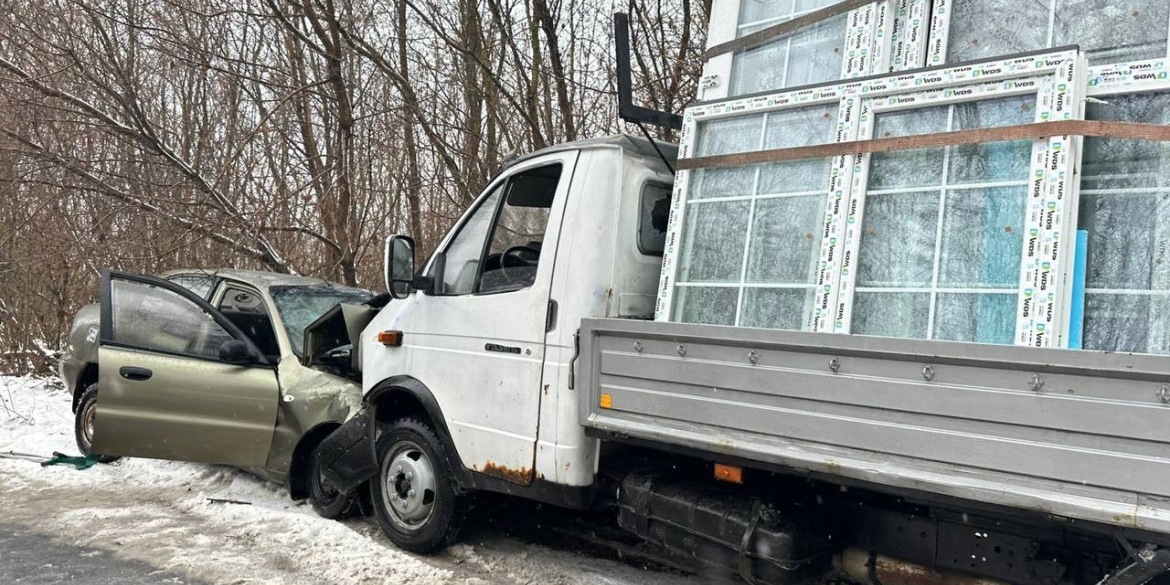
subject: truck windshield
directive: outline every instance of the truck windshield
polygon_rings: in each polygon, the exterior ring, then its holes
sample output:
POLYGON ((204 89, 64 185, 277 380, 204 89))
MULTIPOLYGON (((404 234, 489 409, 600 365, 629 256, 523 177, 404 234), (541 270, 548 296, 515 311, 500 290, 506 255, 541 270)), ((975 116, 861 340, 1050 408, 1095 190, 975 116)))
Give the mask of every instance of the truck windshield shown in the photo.
POLYGON ((271 287, 269 291, 280 317, 294 353, 298 356, 303 355, 304 332, 305 328, 330 309, 340 303, 361 304, 376 296, 373 292, 361 289, 332 285, 313 285, 311 286, 281 286, 271 287))

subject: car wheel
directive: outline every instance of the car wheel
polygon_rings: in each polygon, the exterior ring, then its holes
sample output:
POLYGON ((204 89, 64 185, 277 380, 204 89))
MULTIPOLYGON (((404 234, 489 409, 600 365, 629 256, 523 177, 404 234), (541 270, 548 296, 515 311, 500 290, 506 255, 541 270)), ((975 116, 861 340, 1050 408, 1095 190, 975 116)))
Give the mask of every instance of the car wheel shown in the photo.
MULTIPOLYGON (((98 391, 98 384, 94 383, 88 386, 83 393, 78 405, 75 416, 75 438, 77 446, 82 455, 87 456, 93 455, 91 447, 95 425, 98 391)), ((115 456, 100 456, 98 461, 102 463, 110 463, 120 458, 115 456)))
POLYGON ((467 498, 456 491, 455 479, 449 466, 445 448, 430 425, 416 418, 404 418, 392 423, 377 441, 377 454, 380 467, 378 475, 370 480, 370 491, 375 517, 383 531, 394 544, 405 550, 420 553, 434 552, 456 541, 467 513, 467 498))
POLYGON ((356 508, 356 498, 353 492, 342 493, 338 490, 325 478, 316 451, 310 456, 310 465, 308 471, 309 498, 312 506, 318 515, 328 519, 341 519, 353 515, 356 508))

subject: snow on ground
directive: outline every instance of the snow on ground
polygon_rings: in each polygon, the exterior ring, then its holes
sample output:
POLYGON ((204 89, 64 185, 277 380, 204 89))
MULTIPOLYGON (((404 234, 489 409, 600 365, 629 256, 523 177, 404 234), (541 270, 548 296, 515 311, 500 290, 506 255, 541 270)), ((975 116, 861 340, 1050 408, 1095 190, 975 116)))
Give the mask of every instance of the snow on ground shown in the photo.
MULTIPOLYGON (((70 544, 98 548, 206 582, 242 584, 317 583, 352 583, 455 584, 520 583, 634 585, 672 585, 691 580, 676 574, 642 570, 632 566, 573 552, 531 545, 487 529, 436 556, 424 557, 397 550, 369 520, 328 521, 315 515, 310 506, 291 501, 283 488, 227 467, 130 458, 80 471, 67 466, 41 467, 38 462, 0 457, 0 523, 20 525, 70 544), (212 503, 208 497, 244 501, 252 505, 212 503)), ((56 380, 0 376, 0 456, 14 452, 49 457, 53 451, 76 455, 69 395, 56 380)))

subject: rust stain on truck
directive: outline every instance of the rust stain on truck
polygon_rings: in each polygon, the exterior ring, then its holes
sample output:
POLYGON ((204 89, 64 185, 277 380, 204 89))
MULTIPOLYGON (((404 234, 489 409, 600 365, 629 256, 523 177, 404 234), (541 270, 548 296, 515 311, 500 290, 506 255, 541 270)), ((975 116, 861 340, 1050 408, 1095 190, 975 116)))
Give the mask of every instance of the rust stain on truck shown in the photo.
POLYGON ((526 486, 532 484, 534 477, 534 469, 526 468, 514 469, 488 461, 480 472, 487 475, 501 479, 508 482, 526 486))

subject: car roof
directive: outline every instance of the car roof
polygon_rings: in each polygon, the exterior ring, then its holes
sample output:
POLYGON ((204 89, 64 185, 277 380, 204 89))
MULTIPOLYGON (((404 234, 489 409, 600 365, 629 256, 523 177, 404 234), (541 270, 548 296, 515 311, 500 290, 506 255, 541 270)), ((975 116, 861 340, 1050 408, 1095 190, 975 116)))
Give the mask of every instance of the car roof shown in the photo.
POLYGON ((181 275, 205 275, 239 281, 262 289, 266 289, 277 286, 345 286, 319 278, 263 271, 236 269, 210 269, 188 268, 168 271, 162 274, 165 279, 181 275))

